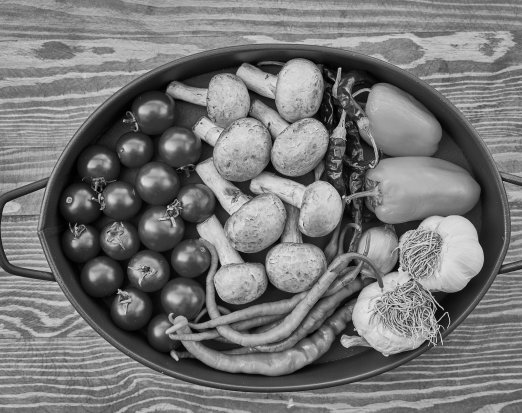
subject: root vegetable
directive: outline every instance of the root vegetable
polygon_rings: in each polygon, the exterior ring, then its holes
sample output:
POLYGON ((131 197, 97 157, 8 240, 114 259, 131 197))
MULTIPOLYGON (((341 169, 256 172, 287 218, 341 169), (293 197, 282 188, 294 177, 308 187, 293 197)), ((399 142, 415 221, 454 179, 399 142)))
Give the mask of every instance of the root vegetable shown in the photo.
POLYGON ((207 107, 207 112, 210 119, 218 125, 222 127, 227 127, 233 122, 239 119, 247 116, 250 104, 250 97, 247 88, 242 80, 236 75, 229 73, 221 73, 213 76, 209 82, 208 89, 189 86, 177 81, 171 82, 167 88, 166 93, 175 99, 186 101, 198 105, 207 107))
POLYGON ((299 213, 299 209, 289 204, 285 204, 287 215, 285 227, 279 243, 268 252, 266 257, 265 264, 267 275, 270 282, 278 289, 287 292, 296 293, 308 290, 325 271, 327 264, 324 254, 321 249, 312 244, 304 244, 298 227, 299 213))
MULTIPOLYGON (((376 283, 369 285, 362 290, 359 295, 353 311, 353 324, 360 336, 366 340, 369 345, 386 356, 417 348, 427 340, 434 345, 438 343, 441 327, 435 315, 436 310, 440 307, 431 294, 416 281, 409 278, 407 274, 395 272, 383 277, 383 288, 376 283)), ((346 347, 364 344, 359 340, 354 341, 346 336, 342 336, 341 343, 346 347)))
POLYGON ((474 276, 478 274, 482 268, 484 261, 484 254, 478 239, 477 231, 472 223, 462 216, 454 215, 448 217, 432 216, 422 221, 417 229, 408 231, 401 236, 399 245, 400 255, 400 271, 406 271, 411 278, 416 280, 427 289, 434 291, 442 291, 450 293, 462 290, 474 276))
POLYGON ((244 194, 235 186, 220 175, 214 165, 212 157, 196 166, 196 171, 206 185, 213 191, 221 205, 230 216, 225 224, 225 232, 229 241, 236 250, 247 253, 259 252, 276 242, 282 233, 286 218, 286 213, 283 202, 274 194, 265 194, 252 198, 244 194))
MULTIPOLYGON (((279 376, 293 373, 316 360, 329 350, 337 335, 345 329, 351 317, 353 304, 349 303, 337 310, 332 316, 328 318, 318 330, 310 336, 303 339, 293 347, 283 351, 272 353, 233 355, 211 349, 199 342, 189 341, 182 341, 186 349, 196 358, 210 367, 232 373, 260 374, 270 376, 279 376)), ((184 326, 182 332, 189 333, 191 328, 184 326)), ((170 354, 174 359, 178 358, 174 349, 170 354)), ((175 322, 184 321, 182 317, 176 317, 175 322)))
POLYGON ((269 129, 274 141, 271 151, 271 161, 275 169, 283 175, 295 177, 303 175, 313 170, 322 160, 328 148, 329 137, 328 132, 322 123, 316 119, 312 118, 304 118, 290 124, 280 117, 278 113, 257 99, 253 99, 249 113, 253 117, 260 120, 269 129))
POLYGON ((279 114, 290 123, 301 119, 312 117, 318 111, 323 97, 324 85, 322 74, 318 67, 308 59, 296 58, 288 61, 282 68, 277 76, 268 73, 246 62, 240 66, 236 73, 244 82, 248 88, 263 96, 274 99, 279 114))
MULTIPOLYGON (((232 246, 228 240, 221 224, 215 215, 213 215, 205 221, 197 225, 197 231, 203 239, 215 246, 221 267, 212 277, 214 286, 220 298, 224 301, 230 304, 246 304, 260 297, 266 290, 268 282, 263 264, 255 263, 245 263, 241 256, 232 246)), ((215 272, 216 265, 214 256, 209 273, 215 272)), ((210 308, 207 302, 207 310, 212 317, 210 308)), ((208 295, 208 285, 207 287, 207 297, 208 295)))
POLYGON ((315 182, 305 187, 305 186, 292 180, 280 177, 268 172, 263 172, 251 181, 250 185, 250 189, 254 194, 272 193, 278 196, 281 200, 290 204, 300 209, 298 225, 301 232, 306 235, 312 237, 319 237, 329 234, 338 224, 342 218, 343 204, 340 196, 333 186, 326 182, 322 181, 315 182))
POLYGON ((214 147, 213 154, 214 165, 220 174, 229 181, 240 182, 252 179, 264 170, 269 163, 272 146, 271 136, 265 126, 258 120, 251 118, 242 118, 233 122, 224 129, 218 126, 206 117, 201 117, 193 127, 193 133, 203 141, 214 147))

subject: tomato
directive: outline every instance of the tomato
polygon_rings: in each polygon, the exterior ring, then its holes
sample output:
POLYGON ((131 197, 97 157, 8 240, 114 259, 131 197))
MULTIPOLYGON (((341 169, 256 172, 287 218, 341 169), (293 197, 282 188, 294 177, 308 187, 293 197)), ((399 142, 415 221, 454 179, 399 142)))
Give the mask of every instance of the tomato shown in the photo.
POLYGON ((138 225, 138 231, 141 242, 149 249, 161 252, 171 249, 180 242, 184 235, 185 227, 183 220, 179 217, 170 217, 167 213, 166 207, 158 206, 153 206, 145 210, 140 218, 138 225))
POLYGON ((105 226, 100 232, 100 245, 102 250, 110 257, 117 260, 123 260, 130 259, 140 248, 140 242, 137 230, 132 224, 126 221, 120 222, 112 222, 105 226))
POLYGON ((149 343, 152 347, 158 351, 163 352, 168 352, 179 347, 180 343, 179 341, 170 339, 168 335, 164 332, 173 325, 169 320, 166 314, 161 313, 157 315, 151 319, 148 325, 147 332, 147 338, 149 343))
POLYGON ((91 296, 96 298, 107 297, 115 293, 122 285, 124 278, 124 274, 120 264, 112 258, 105 256, 98 256, 87 261, 84 265, 81 271, 80 278, 81 284, 86 293, 91 296))
POLYGON ((174 270, 179 276, 191 278, 197 277, 207 271, 211 262, 211 255, 209 251, 199 239, 187 239, 180 242, 173 250, 171 254, 171 263, 174 270))
POLYGON ((173 125, 175 120, 174 110, 175 108, 175 103, 172 97, 160 91, 150 91, 142 94, 134 100, 131 107, 132 121, 135 121, 140 131, 148 135, 156 135, 160 134, 173 125))
POLYGON ((191 130, 181 127, 176 126, 170 128, 163 132, 158 142, 158 154, 161 160, 174 168, 178 168, 189 164, 193 164, 198 161, 201 155, 202 147, 202 141, 191 130))
POLYGON ((116 153, 101 145, 91 145, 86 148, 79 156, 77 160, 77 169, 80 177, 87 179, 88 178, 103 178, 106 182, 114 180, 118 177, 120 170, 120 163, 116 153))
POLYGON ((96 201, 96 194, 87 183, 73 183, 64 189, 59 200, 59 209, 62 215, 68 222, 82 224, 87 224, 96 220, 101 213, 100 206, 96 201))
POLYGON ((164 163, 155 161, 148 163, 141 167, 137 174, 135 183, 136 189, 140 197, 147 203, 153 205, 166 205, 172 202, 175 198, 180 188, 180 181, 174 169, 164 163))
POLYGON ((62 234, 61 245, 65 256, 75 263, 83 263, 96 256, 97 256, 100 250, 99 233, 97 229, 89 225, 79 224, 69 224, 69 230, 67 230, 62 234))
POLYGON ((128 183, 121 181, 114 181, 116 182, 109 183, 102 193, 102 210, 104 214, 118 221, 129 219, 138 213, 142 205, 142 201, 136 192, 133 186, 128 183))
POLYGON ((112 302, 110 311, 111 317, 116 325, 121 328, 128 331, 133 331, 138 330, 147 325, 152 315, 153 306, 150 298, 147 293, 132 287, 130 287, 125 290, 118 290, 117 293, 112 302))
POLYGON ((172 279, 165 285, 161 291, 161 304, 164 311, 168 314, 172 313, 176 316, 183 315, 189 320, 194 319, 202 309, 205 301, 205 293, 203 288, 199 283, 192 279, 179 277, 172 279))
POLYGON ((202 222, 211 216, 214 212, 216 202, 214 194, 208 186, 199 183, 197 184, 188 184, 180 188, 177 197, 181 207, 180 212, 181 217, 187 222, 196 223, 202 222))
POLYGON ((170 268, 168 262, 163 255, 155 251, 149 250, 141 250, 130 259, 127 268, 127 276, 132 286, 146 292, 152 292, 161 289, 166 283, 170 277, 170 268))
POLYGON ((139 132, 129 132, 122 135, 118 140, 116 144, 116 152, 122 164, 129 168, 135 168, 140 167, 151 160, 154 154, 154 146, 151 138, 143 133, 139 132))

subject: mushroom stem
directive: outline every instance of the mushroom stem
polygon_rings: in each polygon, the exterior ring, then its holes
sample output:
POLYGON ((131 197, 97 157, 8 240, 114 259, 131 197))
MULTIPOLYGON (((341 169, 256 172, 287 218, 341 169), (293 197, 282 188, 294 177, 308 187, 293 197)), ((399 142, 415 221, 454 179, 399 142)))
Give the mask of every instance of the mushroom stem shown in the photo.
POLYGON ((268 128, 273 139, 280 135, 290 124, 281 117, 278 112, 265 104, 261 100, 253 98, 251 100, 251 104, 249 112, 250 116, 260 121, 268 128))
POLYGON ((231 245, 225 234, 223 227, 215 215, 213 215, 201 223, 197 224, 196 228, 200 236, 214 245, 216 249, 221 265, 223 266, 231 264, 240 264, 245 262, 240 255, 231 245))
POLYGON ((243 63, 236 72, 236 75, 243 80, 247 88, 257 93, 262 96, 275 99, 275 95, 277 80, 277 76, 268 73, 248 63, 243 63))
POLYGON ((175 99, 181 100, 201 106, 207 106, 207 97, 208 89, 189 86, 177 81, 174 81, 169 84, 167 88, 166 93, 175 99))
POLYGON ((299 218, 300 210, 294 206, 287 203, 284 203, 287 214, 287 216, 284 229, 280 239, 281 243, 295 243, 299 244, 303 243, 302 235, 298 227, 298 222, 299 218))
POLYGON ((273 193, 278 196, 281 200, 298 208, 301 208, 306 187, 299 183, 292 180, 280 177, 272 173, 267 172, 263 172, 253 179, 251 180, 250 189, 254 194, 273 193))
POLYGON ((213 158, 208 158, 208 159, 198 164, 195 169, 197 173, 203 181, 212 191, 222 206, 229 215, 233 214, 241 208, 246 203, 252 198, 245 194, 229 181, 228 181, 221 176, 215 167, 213 162, 213 158))
POLYGON ((208 144, 213 147, 215 146, 217 141, 224 129, 218 126, 205 116, 203 116, 193 125, 192 130, 195 135, 208 144))

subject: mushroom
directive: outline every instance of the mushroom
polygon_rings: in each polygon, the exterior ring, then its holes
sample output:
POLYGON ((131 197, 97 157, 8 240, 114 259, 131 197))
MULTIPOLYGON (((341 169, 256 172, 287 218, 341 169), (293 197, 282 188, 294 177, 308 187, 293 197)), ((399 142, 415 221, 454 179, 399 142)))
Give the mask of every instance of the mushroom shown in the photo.
POLYGON ((271 151, 271 161, 275 169, 283 175, 294 177, 301 176, 313 170, 322 160, 328 148, 329 138, 328 132, 324 125, 318 120, 313 118, 307 118, 299 120, 291 124, 287 122, 274 110, 262 102, 258 99, 253 99, 249 114, 263 123, 269 130, 271 135, 275 139, 271 151))
POLYGON ((200 88, 186 85, 178 81, 172 81, 168 86, 166 92, 171 97, 198 105, 207 107, 207 112, 210 119, 218 125, 222 127, 226 127, 236 120, 247 116, 250 104, 250 98, 248 90, 243 81, 236 75, 229 73, 221 73, 213 76, 209 83, 208 88, 200 88))
POLYGON ((332 185, 324 181, 316 181, 307 186, 289 179, 283 178, 268 172, 263 172, 250 182, 250 190, 255 194, 272 193, 278 196, 281 200, 294 206, 300 209, 298 224, 299 230, 304 234, 311 237, 316 237, 325 236, 335 229, 342 217, 343 209, 343 202, 339 194, 332 185))
POLYGON ((279 243, 268 251, 266 258, 265 265, 268 278, 273 285, 280 290, 291 293, 297 293, 308 290, 324 272, 327 266, 325 255, 321 249, 313 244, 303 243, 302 235, 298 228, 299 213, 299 209, 292 205, 285 203, 287 214, 287 218, 284 230, 279 243))
POLYGON ((272 245, 282 234, 286 218, 286 213, 283 202, 274 194, 270 193, 260 195, 253 198, 243 193, 234 185, 222 177, 215 168, 213 160, 209 158, 196 166, 196 171, 205 184, 212 190, 221 205, 230 216, 225 224, 224 230, 229 241, 236 250, 247 253, 253 253, 258 252, 272 245))
POLYGON ((195 135, 205 142, 214 147, 213 156, 215 167, 222 176, 229 181, 240 182, 249 180, 256 176, 263 171, 270 161, 270 152, 272 148, 272 142, 270 134, 266 127, 258 120, 251 118, 242 118, 235 121, 224 129, 218 126, 207 117, 202 117, 195 124, 192 129, 195 135))
POLYGON ((221 266, 215 275, 214 280, 215 289, 220 298, 227 303, 239 305, 249 303, 262 295, 267 288, 268 282, 264 266, 259 263, 245 263, 241 256, 232 246, 226 236, 223 227, 215 215, 213 215, 206 220, 196 226, 198 232, 201 237, 214 245, 218 255, 221 266))
POLYGON ((281 69, 277 76, 263 71, 255 66, 244 62, 235 73, 241 78, 248 88, 262 96, 274 99, 278 111, 283 118, 289 122, 294 122, 301 119, 311 117, 318 111, 322 100, 324 89, 324 83, 321 71, 314 63, 309 60, 301 58, 296 58, 288 61, 281 69))

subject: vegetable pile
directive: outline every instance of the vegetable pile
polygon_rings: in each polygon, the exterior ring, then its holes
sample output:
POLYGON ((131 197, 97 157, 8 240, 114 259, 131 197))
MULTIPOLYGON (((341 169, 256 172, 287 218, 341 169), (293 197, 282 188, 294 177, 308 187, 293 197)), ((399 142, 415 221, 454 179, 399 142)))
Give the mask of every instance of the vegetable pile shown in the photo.
POLYGON ((442 330, 451 322, 438 301, 439 294, 461 291, 482 269, 484 258, 476 229, 468 216, 479 201, 481 188, 467 169, 438 157, 443 131, 436 117, 413 96, 391 84, 380 82, 365 71, 323 66, 299 57, 280 64, 277 75, 263 70, 263 66, 244 63, 233 73, 214 74, 205 89, 174 80, 162 91, 148 91, 135 98, 121 122, 125 130, 113 145, 99 142, 85 148, 77 160, 77 176, 62 192, 58 207, 67 227, 62 235, 62 252, 78 268, 84 292, 105 305, 116 327, 142 334, 154 350, 170 354, 173 359, 195 358, 213 368, 227 372, 268 375, 287 375, 321 358, 336 342, 345 347, 369 346, 386 356, 441 342, 442 330), (204 114, 188 128, 177 106, 194 104, 204 114), (353 324, 357 335, 346 333, 353 324))

